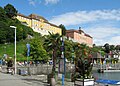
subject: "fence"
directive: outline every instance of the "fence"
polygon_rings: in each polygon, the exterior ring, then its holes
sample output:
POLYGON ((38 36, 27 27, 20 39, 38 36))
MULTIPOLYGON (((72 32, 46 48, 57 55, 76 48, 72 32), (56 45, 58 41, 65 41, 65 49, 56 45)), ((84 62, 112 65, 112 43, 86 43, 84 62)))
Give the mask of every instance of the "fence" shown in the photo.
POLYGON ((94 64, 94 67, 98 69, 111 69, 116 70, 120 70, 120 64, 118 63, 113 64, 109 63, 107 64, 94 64))

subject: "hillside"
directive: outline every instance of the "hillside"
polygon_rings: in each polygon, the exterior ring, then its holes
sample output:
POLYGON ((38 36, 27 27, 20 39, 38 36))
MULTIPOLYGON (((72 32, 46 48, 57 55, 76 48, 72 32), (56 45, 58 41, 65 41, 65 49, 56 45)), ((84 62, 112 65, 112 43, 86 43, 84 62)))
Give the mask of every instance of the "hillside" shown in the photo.
MULTIPOLYGON (((8 44, 0 44, 0 58, 3 58, 3 55, 6 54, 11 57, 14 57, 14 44, 12 43, 8 44)), ((22 54, 24 54, 24 51, 26 47, 26 41, 19 41, 21 42, 17 42, 16 49, 16 53, 17 57, 16 55, 17 59, 18 60, 22 60, 20 61, 25 60, 26 60, 26 57, 22 54)))

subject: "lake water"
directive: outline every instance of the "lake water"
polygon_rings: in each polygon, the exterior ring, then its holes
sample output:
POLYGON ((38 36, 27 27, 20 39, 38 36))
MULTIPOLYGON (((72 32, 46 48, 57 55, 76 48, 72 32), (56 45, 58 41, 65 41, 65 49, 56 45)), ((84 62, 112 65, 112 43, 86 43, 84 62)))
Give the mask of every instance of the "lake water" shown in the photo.
POLYGON ((96 79, 105 79, 112 80, 116 80, 120 81, 120 72, 109 72, 105 73, 107 72, 103 73, 95 73, 97 72, 93 73, 93 74, 96 79))

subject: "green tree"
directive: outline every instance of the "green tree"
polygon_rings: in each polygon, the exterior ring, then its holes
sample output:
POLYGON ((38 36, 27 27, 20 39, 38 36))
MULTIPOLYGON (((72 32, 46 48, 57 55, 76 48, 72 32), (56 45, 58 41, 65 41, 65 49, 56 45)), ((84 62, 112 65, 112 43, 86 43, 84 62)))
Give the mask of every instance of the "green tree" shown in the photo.
POLYGON ((104 46, 105 48, 105 52, 108 53, 110 52, 110 46, 107 42, 104 46))
POLYGON ((107 42, 104 46, 106 55, 107 59, 108 57, 108 55, 110 51, 110 46, 107 42))
POLYGON ((54 77, 56 66, 56 65, 57 51, 60 50, 60 44, 61 46, 60 41, 60 37, 62 37, 58 34, 52 34, 54 33, 51 34, 50 32, 49 34, 45 39, 44 45, 48 48, 47 49, 48 52, 52 50, 53 66, 52 71, 52 77, 54 77))
POLYGON ((114 45, 110 45, 110 49, 111 51, 115 50, 115 46, 114 45))
POLYGON ((32 56, 32 59, 36 61, 38 61, 47 62, 48 60, 47 52, 46 51, 43 46, 43 44, 40 38, 40 37, 36 38, 31 39, 30 44, 30 48, 31 46, 30 51, 30 56, 32 56))
POLYGON ((114 48, 118 51, 120 51, 120 45, 118 45, 114 48))
POLYGON ((72 54, 74 49, 73 48, 73 42, 69 40, 65 40, 65 44, 64 42, 65 46, 65 58, 67 58, 67 60, 71 61, 72 59, 72 54))
POLYGON ((62 30, 62 35, 65 36, 66 34, 66 29, 64 25, 60 24, 59 26, 62 30))
POLYGON ((13 5, 9 4, 7 4, 4 8, 5 11, 7 16, 10 18, 16 17, 17 16, 17 12, 18 12, 14 7, 13 5))
POLYGON ((4 10, 1 6, 0 9, 0 20, 2 21, 6 19, 6 17, 5 19, 6 15, 4 10))
POLYGON ((91 54, 92 52, 91 48, 89 48, 86 44, 82 44, 76 43, 74 47, 75 49, 75 54, 76 56, 75 61, 76 67, 76 71, 79 72, 79 77, 85 79, 83 78, 87 78, 85 77, 89 78, 91 77, 92 65, 92 58, 91 54))

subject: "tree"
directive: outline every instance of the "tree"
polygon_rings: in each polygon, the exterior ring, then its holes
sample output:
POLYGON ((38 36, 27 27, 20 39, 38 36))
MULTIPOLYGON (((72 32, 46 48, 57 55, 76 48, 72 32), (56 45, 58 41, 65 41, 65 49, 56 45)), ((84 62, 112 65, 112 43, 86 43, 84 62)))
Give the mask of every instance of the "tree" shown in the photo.
POLYGON ((4 8, 5 11, 7 16, 10 18, 12 18, 16 16, 17 16, 17 12, 18 12, 14 7, 13 5, 9 4, 7 4, 4 8))
POLYGON ((118 51, 120 51, 120 45, 118 45, 114 48, 118 51))
POLYGON ((86 44, 82 44, 76 43, 74 47, 75 48, 75 52, 76 58, 75 58, 76 72, 79 72, 79 78, 81 78, 85 79, 86 77, 89 78, 91 77, 92 65, 93 67, 92 63, 92 59, 91 52, 92 54, 91 48, 89 48, 86 44))
POLYGON ((66 29, 64 25, 60 24, 59 26, 62 30, 62 35, 65 36, 66 34, 66 29))
POLYGON ((115 46, 114 45, 110 45, 110 49, 111 51, 115 50, 115 46))
POLYGON ((65 58, 67 58, 67 60, 71 61, 72 59, 73 54, 72 56, 73 52, 74 54, 73 50, 74 52, 73 46, 73 42, 69 40, 65 40, 65 58))
POLYGON ((106 56, 108 59, 108 55, 110 51, 110 47, 108 43, 107 43, 104 45, 105 49, 106 56))
POLYGON ((118 56, 119 58, 120 56, 120 45, 118 45, 114 48, 116 49, 116 53, 118 56))
POLYGON ((107 42, 104 46, 105 48, 105 52, 108 53, 110 52, 110 47, 108 43, 107 42))
POLYGON ((39 38, 35 38, 31 39, 30 44, 30 56, 32 56, 32 59, 36 61, 35 62, 37 61, 46 62, 48 61, 48 58, 47 53, 43 46, 41 39, 38 37, 39 38))
POLYGON ((53 34, 51 34, 50 32, 49 34, 45 39, 44 45, 48 48, 47 49, 48 52, 52 50, 53 66, 52 71, 52 77, 54 77, 55 73, 56 65, 57 51, 60 50, 60 37, 61 37, 58 33, 56 34, 51 33, 53 34))
POLYGON ((1 6, 0 9, 0 19, 1 21, 6 19, 6 17, 5 19, 6 15, 4 10, 1 6))

